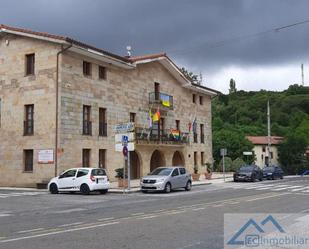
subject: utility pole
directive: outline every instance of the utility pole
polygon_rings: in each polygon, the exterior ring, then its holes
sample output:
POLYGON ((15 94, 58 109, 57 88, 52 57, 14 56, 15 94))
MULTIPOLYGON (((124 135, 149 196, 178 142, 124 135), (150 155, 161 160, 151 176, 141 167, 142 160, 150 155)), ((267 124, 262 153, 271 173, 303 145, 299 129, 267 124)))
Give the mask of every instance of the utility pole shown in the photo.
POLYGON ((271 134, 270 119, 270 106, 269 101, 268 99, 267 106, 267 120, 268 124, 267 126, 268 130, 268 134, 267 138, 268 146, 267 150, 268 152, 268 163, 270 166, 271 160, 271 134))
POLYGON ((301 70, 302 82, 302 86, 304 86, 304 66, 305 65, 301 64, 301 70))

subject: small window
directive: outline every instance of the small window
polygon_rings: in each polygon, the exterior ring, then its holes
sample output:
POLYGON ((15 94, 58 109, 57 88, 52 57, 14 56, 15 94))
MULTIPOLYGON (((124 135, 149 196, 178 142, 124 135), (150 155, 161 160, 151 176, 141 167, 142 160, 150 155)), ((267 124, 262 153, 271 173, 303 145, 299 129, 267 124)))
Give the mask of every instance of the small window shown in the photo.
POLYGON ((59 176, 60 179, 65 178, 74 177, 76 175, 76 171, 78 170, 69 170, 63 173, 63 174, 59 176))
POLYGON ((32 104, 30 105, 25 105, 24 108, 24 113, 25 111, 24 118, 24 135, 33 135, 34 133, 34 105, 32 104))
POLYGON ((1 103, 1 97, 0 100, 0 129, 1 127, 1 105, 2 101, 1 103))
POLYGON ((91 76, 91 63, 87 62, 88 61, 83 61, 83 74, 86 76, 91 76))
POLYGON ((265 152, 266 151, 266 147, 264 145, 262 148, 262 152, 265 152))
POLYGON ((197 166, 197 152, 194 152, 194 166, 197 166))
POLYGON ((172 171, 172 176, 178 176, 179 174, 177 167, 176 169, 174 169, 173 173, 172 171))
POLYGON ((176 120, 175 123, 176 121, 176 130, 180 131, 180 120, 176 120))
POLYGON ((182 175, 186 174, 186 172, 185 168, 179 168, 180 174, 182 175))
POLYGON ((106 80, 107 76, 107 72, 106 67, 100 66, 99 67, 99 79, 106 80))
POLYGON ((204 165, 204 152, 201 152, 201 165, 204 165))
POLYGON ((203 96, 199 96, 199 99, 200 105, 203 105, 203 96))
POLYGON ((24 172, 33 172, 33 150, 24 150, 24 172))
POLYGON ((106 113, 106 108, 99 108, 99 136, 105 136, 106 138, 107 134, 107 130, 106 113))
POLYGON ((26 77, 28 75, 34 75, 35 73, 35 55, 34 53, 32 54, 27 54, 26 57, 25 73, 26 77))
POLYGON ((106 149, 99 149, 99 168, 106 168, 106 161, 105 163, 106 159, 106 149))
POLYGON ((91 106, 84 105, 83 108, 83 135, 92 135, 92 126, 91 117, 90 119, 91 115, 91 106))
POLYGON ((136 113, 131 112, 130 115, 130 122, 135 122, 136 113))
POLYGON ((89 149, 83 149, 82 152, 82 163, 83 167, 90 167, 90 154, 91 150, 89 149))
POLYGON ((80 169, 79 171, 78 169, 77 178, 84 176, 86 176, 87 175, 89 171, 84 169, 80 169))
POLYGON ((192 98, 193 103, 196 103, 196 94, 194 94, 193 93, 192 98))

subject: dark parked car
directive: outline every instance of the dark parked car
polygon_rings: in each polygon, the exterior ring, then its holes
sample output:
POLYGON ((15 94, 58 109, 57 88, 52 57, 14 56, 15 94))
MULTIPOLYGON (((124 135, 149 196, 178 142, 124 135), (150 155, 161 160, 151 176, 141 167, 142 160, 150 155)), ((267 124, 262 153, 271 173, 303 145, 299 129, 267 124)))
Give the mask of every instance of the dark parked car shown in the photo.
POLYGON ((271 180, 278 179, 283 179, 284 172, 283 171, 281 168, 282 167, 276 166, 269 166, 264 168, 263 169, 263 177, 267 179, 273 179, 271 180))
POLYGON ((263 180, 263 171, 258 166, 254 165, 245 165, 247 166, 242 166, 238 171, 234 173, 234 180, 235 182, 242 181, 250 181, 254 182, 257 179, 261 181, 263 180))

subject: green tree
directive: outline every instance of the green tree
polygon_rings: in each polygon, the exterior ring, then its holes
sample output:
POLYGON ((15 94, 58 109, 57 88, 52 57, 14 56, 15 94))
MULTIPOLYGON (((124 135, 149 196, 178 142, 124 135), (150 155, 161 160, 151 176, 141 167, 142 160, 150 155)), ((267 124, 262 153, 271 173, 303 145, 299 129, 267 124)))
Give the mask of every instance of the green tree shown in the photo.
MULTIPOLYGON (((225 172, 231 172, 233 167, 233 162, 231 158, 229 157, 225 157, 224 160, 225 172)), ((222 172, 223 172, 223 159, 221 159, 219 163, 219 171, 222 172)))
POLYGON ((232 77, 230 80, 230 85, 229 92, 230 94, 235 93, 236 93, 237 89, 236 88, 236 83, 234 79, 232 77))
POLYGON ((234 172, 238 170, 241 166, 246 165, 245 161, 241 158, 240 159, 239 157, 235 159, 232 164, 232 171, 234 171, 234 172))
POLYGON ((201 83, 198 78, 198 75, 194 74, 194 73, 189 71, 183 67, 180 70, 185 76, 188 80, 195 84, 201 84, 201 83))

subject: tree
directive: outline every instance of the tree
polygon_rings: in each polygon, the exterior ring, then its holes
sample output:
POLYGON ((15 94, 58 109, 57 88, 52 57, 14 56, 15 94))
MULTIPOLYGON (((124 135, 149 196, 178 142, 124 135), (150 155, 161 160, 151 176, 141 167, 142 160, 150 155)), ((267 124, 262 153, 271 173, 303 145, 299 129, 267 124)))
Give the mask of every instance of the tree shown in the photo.
POLYGON ((189 71, 183 67, 180 70, 185 76, 188 80, 195 84, 201 84, 201 83, 198 78, 198 75, 196 75, 192 72, 189 71))
MULTIPOLYGON (((224 160, 225 172, 231 172, 232 170, 233 165, 232 164, 233 161, 232 160, 230 157, 225 157, 224 160)), ((221 159, 219 163, 219 171, 222 172, 223 172, 223 159, 221 159)))
POLYGON ((308 162, 309 164, 308 158, 305 154, 307 144, 306 140, 302 137, 297 136, 293 134, 293 135, 288 136, 284 142, 280 144, 278 149, 279 157, 279 161, 281 164, 285 172, 289 174, 298 174, 300 173, 308 167, 308 162))
POLYGON ((235 93, 237 92, 236 85, 236 83, 234 79, 232 77, 230 80, 230 87, 229 92, 230 94, 235 93))

